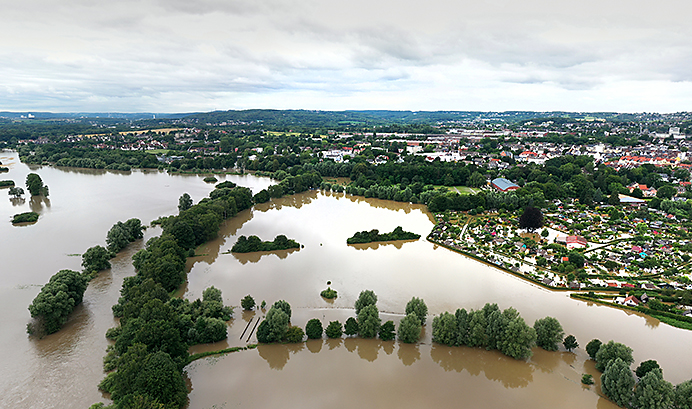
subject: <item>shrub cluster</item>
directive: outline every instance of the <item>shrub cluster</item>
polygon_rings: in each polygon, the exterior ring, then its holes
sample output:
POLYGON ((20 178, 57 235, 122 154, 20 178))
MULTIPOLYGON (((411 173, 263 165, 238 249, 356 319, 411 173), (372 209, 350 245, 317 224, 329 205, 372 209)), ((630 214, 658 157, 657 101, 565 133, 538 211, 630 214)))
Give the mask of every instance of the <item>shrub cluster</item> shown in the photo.
POLYGON ((532 355, 531 349, 536 341, 536 331, 527 325, 523 319, 515 309, 511 307, 501 312, 497 304, 488 304, 479 310, 472 310, 468 312, 464 309, 459 309, 453 314, 446 312, 434 318, 432 323, 433 335, 433 341, 450 346, 457 346, 482 347, 488 349, 497 349, 504 354, 517 359, 525 359, 532 355))
POLYGON ((40 335, 57 332, 66 321, 68 316, 78 304, 82 303, 83 295, 87 287, 88 280, 85 276, 75 271, 69 270, 61 270, 50 278, 49 282, 43 286, 40 292, 35 298, 29 308, 31 315, 36 321, 27 326, 28 332, 40 335))
POLYGON ((26 213, 15 214, 13 217, 12 224, 23 223, 32 223, 37 221, 39 217, 39 214, 35 212, 24 212, 26 213))
POLYGON ((284 235, 277 235, 273 241, 263 241, 257 236, 252 235, 248 237, 244 236, 240 236, 230 251, 238 253, 245 253, 261 251, 270 251, 300 248, 300 244, 294 240, 288 238, 284 235))
POLYGON ((113 253, 117 253, 124 249, 128 244, 143 237, 143 227, 140 220, 136 218, 132 218, 123 223, 124 222, 118 222, 112 226, 107 235, 106 241, 108 250, 113 253))
POLYGON ((374 229, 370 231, 363 231, 355 233, 353 236, 347 239, 347 244, 367 243, 381 241, 408 240, 416 240, 420 238, 419 234, 403 231, 402 227, 398 225, 392 232, 380 234, 378 230, 374 229))
POLYGON ((193 344, 219 341, 227 337, 226 321, 231 318, 232 308, 224 306, 221 291, 213 287, 206 289, 201 300, 190 301, 186 299, 171 298, 169 293, 177 289, 185 280, 185 261, 190 249, 216 235, 221 221, 252 205, 250 189, 222 183, 205 199, 173 216, 162 220, 163 232, 161 236, 150 239, 144 248, 132 257, 137 274, 124 280, 119 301, 113 308, 114 315, 120 318, 120 327, 111 330, 106 334, 116 342, 104 360, 106 370, 118 369, 101 382, 100 387, 111 394, 117 406, 125 406, 152 402, 169 407, 183 407, 187 393, 181 371, 188 361, 188 347, 193 344))

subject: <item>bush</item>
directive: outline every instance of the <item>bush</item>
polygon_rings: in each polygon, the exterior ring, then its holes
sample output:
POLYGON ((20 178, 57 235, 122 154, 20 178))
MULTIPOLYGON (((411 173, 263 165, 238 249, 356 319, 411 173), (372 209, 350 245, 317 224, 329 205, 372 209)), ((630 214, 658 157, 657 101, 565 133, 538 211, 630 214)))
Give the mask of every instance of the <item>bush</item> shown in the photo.
POLYGON ((245 297, 241 299, 241 307, 245 310, 251 310, 256 306, 254 298, 250 295, 246 295, 245 297))
POLYGON ((358 314, 358 335, 364 338, 373 338, 376 336, 381 324, 378 308, 374 305, 368 305, 360 310, 358 314))
POLYGON ((344 326, 344 333, 348 336, 354 335, 358 333, 358 323, 355 318, 351 317, 349 317, 346 321, 345 325, 344 326))
POLYGON ((547 317, 535 321, 534 328, 536 332, 537 339, 536 342, 539 347, 549 351, 558 351, 558 343, 563 341, 564 332, 558 320, 552 317, 547 317))
POLYGON ((343 332, 341 323, 338 321, 331 321, 328 325, 325 331, 327 337, 330 338, 340 338, 343 332))
POLYGON ((272 306, 272 308, 277 308, 283 311, 287 316, 290 321, 290 319, 292 314, 290 305, 287 301, 283 300, 280 300, 275 302, 272 306))
POLYGON ((363 308, 369 305, 375 305, 377 302, 377 297, 372 290, 362 290, 358 298, 355 303, 355 310, 357 316, 363 308))
POLYGON ((638 378, 642 378, 649 372, 654 369, 659 369, 660 371, 660 367, 657 361, 653 360, 648 360, 643 362, 637 367, 637 368, 635 372, 638 378))
POLYGON ((337 298, 337 291, 332 289, 329 286, 328 289, 323 290, 320 294, 323 297, 327 299, 333 299, 337 298))
MULTIPOLYGON (((66 322, 69 315, 76 306, 82 302, 83 295, 87 287, 87 281, 86 277, 75 271, 69 270, 61 270, 52 276, 47 284, 43 286, 40 292, 34 299, 29 308, 32 317, 38 320, 38 328, 33 328, 43 333, 50 334, 58 331, 62 325, 66 322)), ((27 329, 31 331, 32 327, 27 329)))
POLYGON ((82 266, 84 269, 84 273, 91 275, 103 270, 111 268, 109 260, 111 258, 111 254, 103 247, 98 245, 88 249, 82 256, 82 266))
POLYGON ((596 355, 602 344, 602 342, 598 339, 593 339, 587 344, 586 349, 586 350, 589 355, 591 359, 596 360, 596 355))
POLYGON ((395 326, 393 322, 394 321, 389 320, 382 324, 379 330, 378 334, 381 340, 385 341, 389 341, 394 339, 395 337, 395 326))
POLYGON ((583 374, 581 380, 582 384, 586 385, 590 385, 594 384, 594 380, 592 375, 590 374, 583 374))
POLYGON ((426 318, 428 311, 427 305, 425 303, 421 298, 414 297, 407 303, 405 311, 407 316, 408 315, 414 312, 420 321, 421 325, 425 325, 426 318))
POLYGON ((397 336, 402 342, 409 343, 413 343, 417 342, 420 338, 422 326, 419 319, 415 313, 411 313, 402 319, 399 325, 397 336))
POLYGON ((35 212, 24 212, 26 213, 15 214, 13 217, 12 223, 14 224, 21 223, 32 223, 37 221, 39 217, 39 214, 35 212))
POLYGON ((321 321, 313 318, 313 319, 309 320, 306 325, 305 332, 309 339, 321 339, 323 334, 323 327, 321 321))
POLYGON ((617 343, 611 340, 606 344, 601 345, 596 355, 596 369, 603 372, 611 361, 618 359, 620 359, 628 368, 634 360, 632 356, 632 349, 620 343, 617 343))
POLYGON ((285 336, 285 341, 288 343, 298 343, 303 342, 303 337, 304 339, 305 334, 301 327, 293 326, 287 329, 285 336))
POLYGON ((261 251, 269 251, 293 249, 300 249, 300 244, 294 240, 288 238, 284 235, 277 235, 273 241, 263 241, 257 236, 252 235, 248 237, 242 236, 241 235, 231 249, 231 252, 240 253, 245 253, 261 251))

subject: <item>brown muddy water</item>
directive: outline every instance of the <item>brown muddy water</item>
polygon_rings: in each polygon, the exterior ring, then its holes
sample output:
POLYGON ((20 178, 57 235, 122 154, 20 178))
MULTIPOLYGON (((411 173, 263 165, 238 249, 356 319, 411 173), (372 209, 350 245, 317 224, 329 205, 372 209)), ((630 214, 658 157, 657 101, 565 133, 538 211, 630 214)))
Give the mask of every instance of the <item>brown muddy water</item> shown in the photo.
MULTIPOLYGON (((421 408, 433 405, 485 408, 517 406, 524 407, 611 408, 616 407, 598 395, 598 387, 581 387, 581 373, 597 374, 582 349, 591 338, 621 341, 634 349, 635 365, 646 359, 658 359, 668 380, 677 383, 690 378, 692 332, 680 330, 639 315, 569 299, 566 293, 551 292, 422 240, 348 247, 345 240, 357 231, 377 228, 384 233, 400 226, 425 237, 432 227, 430 215, 420 206, 316 192, 309 192, 260 205, 243 212, 222 226, 220 238, 197 249, 201 256, 189 259, 190 272, 184 296, 197 298, 210 284, 222 289, 226 302, 234 306, 249 293, 260 303, 286 299, 293 308, 292 324, 303 327, 310 318, 344 321, 353 314, 352 305, 362 289, 374 289, 383 318, 398 321, 412 295, 425 299, 430 313, 422 344, 413 346, 375 340, 350 339, 314 341, 299 345, 264 345, 254 349, 196 361, 187 368, 191 385, 190 408, 261 407, 278 404, 288 407, 343 407, 348 406, 421 408), (535 351, 527 362, 513 360, 493 351, 431 345, 430 324, 434 315, 459 308, 479 308, 487 302, 497 302, 501 308, 515 307, 529 323, 548 315, 558 318, 568 334, 575 334, 581 346, 575 353, 535 351), (239 235, 256 235, 267 241, 281 233, 305 245, 301 250, 240 255, 227 253, 239 235), (339 297, 330 302, 318 296, 330 280, 339 297)), ((71 256, 105 241, 106 232, 114 222, 138 216, 145 224, 160 216, 177 213, 177 198, 186 191, 197 201, 212 189, 197 176, 172 176, 162 173, 127 173, 72 171, 44 167, 37 170, 51 191, 50 203, 42 202, 38 224, 14 228, 8 221, 13 214, 29 210, 32 203, 14 204, 0 196, 0 209, 8 222, 1 224, 3 265, 0 304, 6 313, 0 319, 0 407, 51 407, 84 408, 97 401, 107 402, 95 387, 104 376, 101 361, 108 343, 103 334, 114 322, 109 308, 116 302, 123 277, 134 274, 129 258, 143 243, 135 243, 113 261, 113 268, 90 283, 85 299, 62 331, 38 341, 23 332, 30 317, 26 307, 51 275, 62 268, 79 269, 81 258, 71 256)), ((255 336, 239 338, 248 323, 251 330, 264 312, 246 312, 236 309, 226 341, 193 347, 191 353, 256 343, 255 336)), ((0 161, 10 164, 11 172, 0 177, 22 184, 29 169, 17 161, 15 154, 3 153, 0 161)), ((257 191, 270 183, 268 179, 230 176, 226 178, 257 191)), ((147 237, 158 234, 157 228, 148 230, 147 237)))

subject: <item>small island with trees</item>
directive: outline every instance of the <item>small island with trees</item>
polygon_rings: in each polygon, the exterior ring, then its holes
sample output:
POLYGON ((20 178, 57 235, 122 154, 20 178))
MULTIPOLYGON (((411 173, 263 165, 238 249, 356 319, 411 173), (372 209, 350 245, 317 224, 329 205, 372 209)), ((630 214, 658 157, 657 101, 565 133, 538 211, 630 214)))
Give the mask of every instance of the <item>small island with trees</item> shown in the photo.
POLYGON ((252 235, 248 237, 244 236, 240 236, 237 241, 231 249, 231 252, 236 253, 246 253, 262 251, 289 250, 287 249, 298 249, 302 246, 297 242, 295 240, 289 239, 284 235, 277 235, 273 241, 263 241, 257 236, 252 235))
POLYGON ((402 227, 398 225, 392 232, 388 233, 380 234, 379 230, 375 229, 368 231, 363 231, 355 233, 353 236, 347 239, 347 244, 358 244, 376 242, 384 241, 407 240, 416 240, 420 238, 419 234, 403 231, 402 227))
POLYGON ((27 223, 34 223, 38 220, 39 216, 39 214, 35 212, 24 212, 26 213, 15 214, 13 217, 12 224, 27 223))

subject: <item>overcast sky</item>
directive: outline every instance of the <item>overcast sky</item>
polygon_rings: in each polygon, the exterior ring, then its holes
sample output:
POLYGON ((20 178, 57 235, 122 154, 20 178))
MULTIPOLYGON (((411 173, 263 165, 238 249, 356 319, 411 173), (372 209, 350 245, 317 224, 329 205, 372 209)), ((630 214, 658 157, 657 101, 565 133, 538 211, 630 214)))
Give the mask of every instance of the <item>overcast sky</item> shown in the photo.
POLYGON ((692 3, 688 0, 432 0, 422 1, 400 0, 110 0, 3 0, 0 15, 0 110, 71 112, 181 112, 257 108, 338 110, 347 109, 438 110, 542 110, 646 112, 692 111, 692 3))

